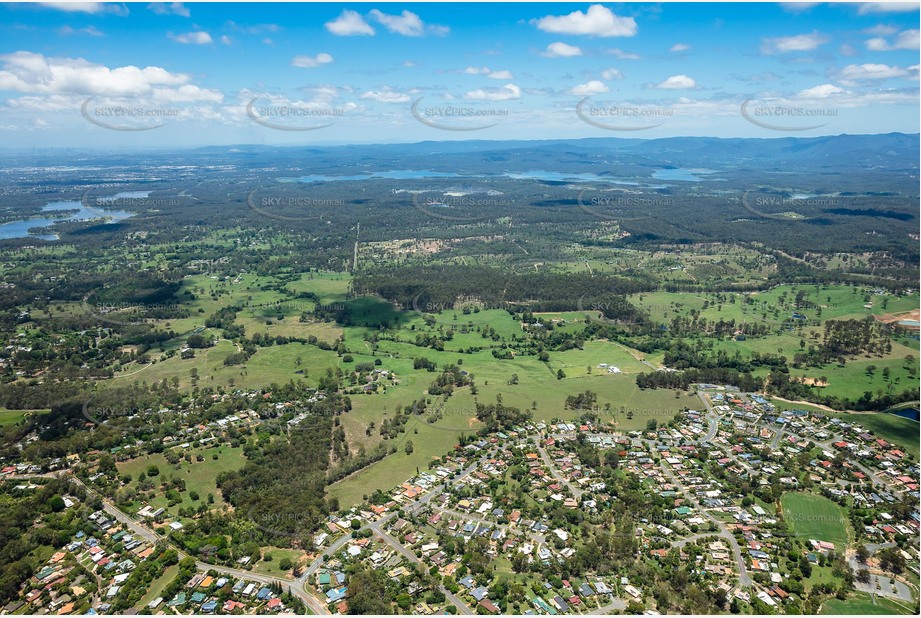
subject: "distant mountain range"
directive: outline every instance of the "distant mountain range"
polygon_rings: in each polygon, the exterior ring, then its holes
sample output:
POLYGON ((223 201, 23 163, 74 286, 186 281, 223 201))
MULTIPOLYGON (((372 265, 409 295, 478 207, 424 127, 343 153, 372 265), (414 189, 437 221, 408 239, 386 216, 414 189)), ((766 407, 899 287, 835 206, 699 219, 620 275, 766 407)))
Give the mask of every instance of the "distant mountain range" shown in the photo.
POLYGON ((171 165, 235 164, 244 166, 290 168, 340 174, 399 169, 430 170, 483 174, 517 171, 550 170, 561 172, 606 172, 614 167, 625 173, 648 173, 649 168, 678 167, 704 167, 772 172, 809 171, 843 172, 854 171, 918 173, 921 148, 918 134, 889 133, 873 135, 846 135, 812 137, 742 138, 682 137, 648 139, 607 137, 561 140, 509 140, 429 141, 405 144, 322 146, 277 146, 255 145, 217 146, 169 151, 107 152, 69 149, 36 151, 0 151, 0 162, 15 161, 18 166, 25 161, 37 166, 47 165, 90 166, 102 164, 146 167, 160 165, 167 159, 171 165))
POLYGON ((476 163, 492 165, 501 161, 504 168, 533 169, 540 162, 592 163, 617 157, 618 162, 646 166, 699 166, 756 165, 764 169, 782 170, 791 166, 833 168, 839 171, 846 169, 880 169, 894 171, 918 171, 921 146, 918 134, 889 133, 874 135, 843 135, 818 137, 742 138, 681 137, 654 139, 608 138, 591 138, 568 140, 500 141, 479 140, 461 141, 430 141, 408 144, 356 145, 324 147, 277 147, 258 145, 207 147, 191 151, 206 155, 236 155, 242 157, 272 154, 280 159, 323 159, 325 163, 342 162, 371 164, 386 158, 390 169, 413 164, 409 169, 443 168, 446 159, 438 160, 431 157, 455 155, 469 165, 476 163))

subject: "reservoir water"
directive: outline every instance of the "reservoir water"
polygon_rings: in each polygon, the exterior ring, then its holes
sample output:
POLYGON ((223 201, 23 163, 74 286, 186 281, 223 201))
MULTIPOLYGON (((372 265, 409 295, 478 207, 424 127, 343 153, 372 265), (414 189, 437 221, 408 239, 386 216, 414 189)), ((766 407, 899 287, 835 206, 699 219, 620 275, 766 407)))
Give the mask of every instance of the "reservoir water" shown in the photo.
MULTIPOLYGON (((30 230, 46 228, 60 222, 71 221, 87 221, 95 219, 105 219, 107 223, 114 223, 132 217, 135 213, 119 210, 89 207, 81 201, 77 200, 51 202, 42 208, 42 212, 52 213, 65 211, 69 214, 52 217, 39 217, 26 219, 0 224, 0 239, 25 238, 32 238, 46 240, 57 240, 58 236, 53 233, 30 233, 30 230)), ((149 192, 123 192, 111 196, 94 198, 96 203, 114 202, 126 199, 137 199, 147 197, 149 192)))

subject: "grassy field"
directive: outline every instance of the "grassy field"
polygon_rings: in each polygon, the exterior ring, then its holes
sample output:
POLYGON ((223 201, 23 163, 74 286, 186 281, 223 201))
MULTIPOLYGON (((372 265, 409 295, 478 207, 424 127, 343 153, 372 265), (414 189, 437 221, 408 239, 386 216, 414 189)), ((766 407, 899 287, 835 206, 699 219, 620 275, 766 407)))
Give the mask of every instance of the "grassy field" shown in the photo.
POLYGON ((45 409, 41 410, 9 410, 4 408, 0 408, 0 427, 3 427, 16 424, 28 415, 33 414, 41 414, 46 413, 50 410, 45 409))
MULTIPOLYGON (((689 316, 693 311, 709 321, 726 320, 767 325, 775 329, 772 335, 739 341, 729 338, 714 342, 714 349, 733 354, 739 351, 744 357, 756 352, 784 355, 789 359, 802 350, 800 343, 804 341, 807 348, 812 334, 817 333, 821 337, 822 325, 830 319, 858 319, 870 316, 904 312, 919 307, 918 293, 903 296, 874 294, 865 289, 848 286, 791 286, 787 285, 754 294, 680 293, 662 292, 638 294, 630 297, 631 302, 645 309, 654 320, 667 323, 676 316, 689 316), (794 301, 799 292, 805 293, 803 300, 821 305, 821 314, 816 308, 798 309, 794 301), (781 326, 795 311, 806 315, 806 320, 781 331, 781 326)), ((905 359, 909 354, 918 360, 920 347, 916 340, 902 338, 893 342, 891 352, 883 356, 859 356, 848 359, 844 367, 832 362, 820 368, 792 369, 790 375, 805 378, 827 378, 827 384, 816 388, 824 393, 857 400, 866 390, 876 395, 878 391, 898 393, 917 383, 917 363, 910 369, 905 359), (883 375, 884 369, 890 372, 888 382, 883 375)), ((762 370, 755 375, 767 376, 767 370, 762 370)))
POLYGON ((268 554, 272 556, 272 561, 261 560, 254 565, 253 570, 255 572, 283 579, 291 579, 291 570, 284 571, 280 569, 279 564, 282 558, 288 557, 295 566, 306 554, 301 550, 270 547, 265 547, 261 549, 264 557, 268 554))
POLYGON ((162 575, 151 583, 149 588, 134 607, 139 610, 144 610, 152 600, 160 596, 162 592, 171 581, 175 578, 179 571, 179 565, 171 565, 165 569, 162 575))
POLYGON ((818 495, 801 492, 788 492, 782 496, 781 503, 785 519, 794 534, 800 537, 834 543, 839 550, 843 550, 847 545, 851 537, 850 528, 843 508, 828 499, 818 495))
MULTIPOLYGON (((224 504, 220 491, 216 487, 215 478, 224 471, 239 469, 245 462, 241 447, 236 449, 226 446, 201 449, 190 448, 185 451, 192 455, 192 463, 184 459, 174 466, 169 463, 163 454, 153 454, 118 463, 119 474, 130 474, 132 478, 131 487, 137 488, 139 474, 145 473, 149 466, 154 465, 159 468, 160 474, 152 480, 157 485, 174 477, 184 479, 186 483, 186 492, 181 492, 182 502, 170 508, 165 494, 156 489, 154 498, 150 502, 151 506, 167 508, 167 513, 175 514, 179 507, 196 506, 207 503, 208 494, 212 494, 214 498, 213 508, 221 508, 224 504), (193 490, 199 494, 199 501, 193 501, 189 495, 193 490), (204 461, 198 462, 194 457, 199 454, 205 457, 204 461), (213 460, 215 453, 219 457, 213 460)), ((143 506, 143 502, 137 499, 133 505, 135 511, 143 506)))
POLYGON ((847 599, 843 601, 833 598, 823 603, 820 614, 825 615, 901 615, 914 614, 914 609, 906 607, 895 601, 881 597, 876 597, 875 602, 868 593, 858 592, 851 592, 847 599))
POLYGON ((840 413, 836 415, 849 422, 859 424, 877 436, 900 446, 917 461, 919 457, 919 423, 915 421, 888 413, 882 412, 880 413, 866 413, 856 414, 840 413))

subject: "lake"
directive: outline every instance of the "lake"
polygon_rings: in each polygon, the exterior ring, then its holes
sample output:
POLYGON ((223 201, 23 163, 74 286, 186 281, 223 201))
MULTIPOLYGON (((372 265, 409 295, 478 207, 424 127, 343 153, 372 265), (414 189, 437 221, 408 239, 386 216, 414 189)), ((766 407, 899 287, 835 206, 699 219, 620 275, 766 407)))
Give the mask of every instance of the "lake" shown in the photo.
MULTIPOLYGON (((307 183, 353 181, 359 181, 377 179, 412 180, 436 178, 507 178, 521 180, 537 180, 561 182, 576 181, 602 182, 612 184, 635 186, 645 186, 640 182, 616 179, 592 173, 576 173, 556 172, 540 170, 519 172, 504 172, 500 174, 460 174, 452 172, 443 172, 428 170, 392 170, 363 173, 364 174, 334 176, 318 174, 301 176, 296 178, 280 178, 279 182, 296 182, 307 183)), ((662 184, 651 188, 663 188, 662 184)))
MULTIPOLYGON (((51 233, 29 233, 31 229, 46 228, 60 222, 69 221, 86 221, 102 218, 106 219, 108 223, 114 223, 132 217, 135 213, 126 211, 94 208, 88 208, 81 200, 51 202, 42 208, 42 212, 76 211, 64 216, 42 218, 42 217, 32 218, 0 224, 0 239, 25 238, 32 238, 46 240, 58 240, 58 235, 51 233)), ((147 197, 149 192, 123 192, 111 196, 94 198, 98 203, 113 202, 125 199, 137 199, 147 197)))
POLYGON ((716 171, 702 168, 669 168, 667 169, 658 169, 652 175, 652 177, 661 180, 677 181, 696 182, 708 180, 699 176, 716 173, 716 171))

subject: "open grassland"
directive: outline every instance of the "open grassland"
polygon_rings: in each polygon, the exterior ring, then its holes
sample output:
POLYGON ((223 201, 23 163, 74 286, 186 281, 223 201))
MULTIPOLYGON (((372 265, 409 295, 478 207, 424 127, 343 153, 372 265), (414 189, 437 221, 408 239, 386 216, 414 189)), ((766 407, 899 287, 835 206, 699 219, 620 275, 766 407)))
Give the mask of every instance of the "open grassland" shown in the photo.
MULTIPOLYGON (((225 505, 215 482, 218 475, 225 471, 240 469, 246 463, 241 448, 233 448, 226 446, 205 448, 191 448, 179 451, 191 455, 192 462, 183 459, 176 465, 170 464, 162 453, 147 455, 116 464, 121 475, 131 475, 132 480, 129 486, 137 490, 141 473, 146 474, 149 466, 156 466, 159 470, 159 476, 149 477, 155 486, 153 499, 148 502, 155 508, 165 507, 168 513, 175 515, 179 507, 197 507, 202 504, 208 504, 208 494, 213 495, 214 503, 208 507, 218 509, 225 505), (165 493, 159 487, 173 478, 182 479, 186 482, 186 491, 179 493, 183 501, 171 507, 165 493), (197 492, 199 500, 191 500, 191 492, 197 492), (196 455, 204 456, 203 461, 196 461, 196 455)), ((135 500, 130 510, 136 511, 147 503, 139 499, 135 500)))
POLYGON ((279 565, 281 560, 287 556, 295 566, 301 560, 306 557, 306 553, 301 550, 280 548, 268 546, 262 548, 262 553, 263 559, 258 561, 253 567, 254 572, 282 579, 291 579, 292 569, 282 570, 279 565), (265 560, 266 556, 271 556, 271 560, 265 560))
POLYGON ((804 492, 787 492, 781 498, 781 503, 785 520, 795 535, 807 539, 831 542, 835 544, 839 551, 843 551, 851 537, 850 528, 844 509, 825 497, 804 492))
POLYGON ((766 291, 750 293, 731 293, 654 292, 631 295, 628 299, 634 304, 648 311, 653 320, 666 322, 677 316, 686 316, 695 311, 708 320, 730 319, 757 323, 780 324, 795 311, 802 313, 809 320, 820 320, 858 318, 889 313, 898 313, 919 308, 919 292, 901 296, 886 294, 876 294, 866 288, 840 285, 824 286, 804 286, 782 285, 766 291), (812 303, 822 308, 820 316, 815 307, 807 308, 797 308, 794 303, 798 292, 803 292, 803 303, 812 303))
POLYGON ((135 608, 139 610, 146 610, 149 603, 153 600, 160 596, 162 592, 173 579, 178 575, 179 569, 179 565, 171 565, 165 569, 161 575, 151 583, 147 591, 136 604, 135 608))
POLYGON ((821 615, 903 615, 914 614, 914 608, 906 606, 899 602, 879 596, 872 598, 869 594, 861 592, 851 592, 846 600, 842 601, 835 598, 829 599, 822 604, 821 615))
POLYGON ((0 427, 3 427, 16 424, 18 423, 27 416, 33 414, 44 414, 50 411, 48 409, 36 410, 9 410, 4 408, 0 408, 0 427))
MULTIPOLYGON (((648 311, 652 319, 666 324, 678 316, 686 317, 694 313, 710 321, 727 320, 768 325, 776 330, 771 335, 740 340, 728 338, 714 342, 714 349, 748 357, 754 353, 782 355, 790 359, 807 349, 812 342, 821 339, 825 321, 836 319, 855 319, 917 309, 919 301, 918 293, 901 296, 875 293, 863 288, 847 286, 779 286, 771 290, 752 294, 734 293, 680 293, 660 292, 632 295, 629 300, 648 311), (799 292, 804 293, 803 302, 813 302, 821 307, 821 314, 815 307, 803 308, 794 303, 799 292), (782 327, 784 321, 791 318, 794 312, 804 315, 806 320, 790 322, 788 326, 782 327)), ((891 352, 883 355, 861 355, 847 358, 845 364, 829 363, 822 367, 795 368, 789 373, 808 382, 819 381, 813 388, 823 394, 856 400, 869 391, 874 397, 880 393, 898 393, 917 384, 918 359, 921 352, 917 339, 902 337, 893 341, 891 352)), ((755 375, 766 378, 768 369, 755 370, 755 375)))
POLYGON ((919 457, 919 423, 890 413, 882 412, 878 413, 841 413, 835 414, 848 422, 858 424, 867 429, 877 436, 902 447, 917 461, 919 457))

